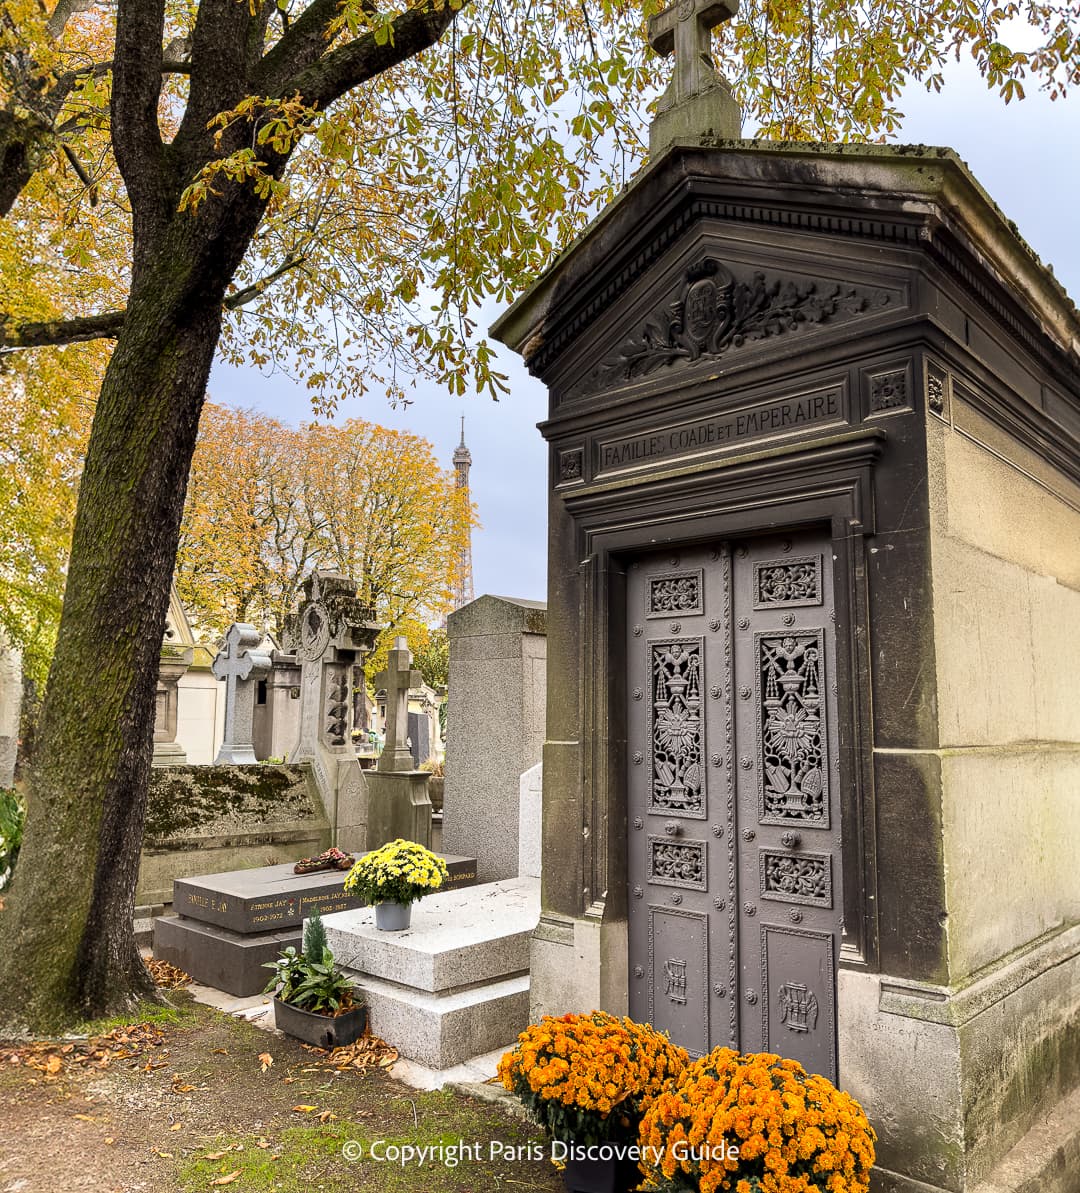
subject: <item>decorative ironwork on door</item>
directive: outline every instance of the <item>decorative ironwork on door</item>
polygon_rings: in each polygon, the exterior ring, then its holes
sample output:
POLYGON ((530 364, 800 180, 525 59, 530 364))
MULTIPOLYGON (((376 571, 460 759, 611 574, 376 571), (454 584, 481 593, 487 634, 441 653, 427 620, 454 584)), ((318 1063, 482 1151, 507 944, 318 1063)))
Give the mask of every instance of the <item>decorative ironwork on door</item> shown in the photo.
POLYGON ((840 828, 836 736, 835 645, 830 544, 823 534, 805 532, 742 543, 717 543, 638 558, 628 570, 627 692, 628 866, 630 937, 629 979, 630 1013, 665 1029, 695 1055, 724 1043, 745 1050, 773 1050, 800 1060, 811 1070, 836 1078, 835 975, 842 933, 840 828))

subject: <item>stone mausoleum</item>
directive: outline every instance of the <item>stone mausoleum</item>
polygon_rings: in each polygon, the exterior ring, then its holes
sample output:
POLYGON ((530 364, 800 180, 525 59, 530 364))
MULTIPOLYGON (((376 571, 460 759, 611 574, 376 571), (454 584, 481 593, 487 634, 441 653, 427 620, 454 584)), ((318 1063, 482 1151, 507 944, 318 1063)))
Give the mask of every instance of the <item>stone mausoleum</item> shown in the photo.
POLYGON ((949 149, 787 144, 677 136, 493 329, 549 388, 550 508, 547 741, 544 748, 542 917, 532 943, 532 1016, 601 1007, 652 1021, 697 1054, 725 1044, 793 1056, 857 1095, 877 1129, 880 1191, 1080 1190, 1080 699, 1080 318, 1065 292, 949 149))

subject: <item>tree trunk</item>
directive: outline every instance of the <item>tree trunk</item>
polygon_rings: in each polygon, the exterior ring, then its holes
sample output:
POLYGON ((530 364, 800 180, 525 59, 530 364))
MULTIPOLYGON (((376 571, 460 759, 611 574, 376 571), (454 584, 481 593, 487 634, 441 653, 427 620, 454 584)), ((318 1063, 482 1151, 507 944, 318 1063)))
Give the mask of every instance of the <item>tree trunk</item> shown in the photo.
POLYGON ((42 715, 37 767, 31 776, 27 833, 7 910, 0 915, 0 1033, 48 1031, 75 1020, 129 1009, 138 997, 153 995, 153 986, 135 947, 132 919, 151 761, 158 664, 190 462, 221 320, 220 298, 203 293, 195 305, 163 253, 133 284, 126 322, 102 385, 81 484, 63 612, 42 715))

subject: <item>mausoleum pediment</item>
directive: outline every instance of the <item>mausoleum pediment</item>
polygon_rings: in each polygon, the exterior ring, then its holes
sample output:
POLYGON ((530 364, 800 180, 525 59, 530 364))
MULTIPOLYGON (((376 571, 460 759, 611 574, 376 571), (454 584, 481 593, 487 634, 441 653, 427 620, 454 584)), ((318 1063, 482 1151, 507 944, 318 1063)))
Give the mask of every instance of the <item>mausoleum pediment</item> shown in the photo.
POLYGON ((871 316, 899 312, 908 304, 903 280, 855 279, 851 269, 822 270, 820 262, 809 255, 786 259, 755 254, 752 246, 731 247, 707 241, 680 255, 677 266, 665 272, 665 282, 624 305, 618 319, 598 320, 596 328, 586 330, 568 360, 568 368, 554 383, 563 402, 580 400, 640 382, 659 381, 668 386, 691 380, 696 372, 713 373, 752 359, 755 347, 774 351, 784 338, 809 336, 871 316))

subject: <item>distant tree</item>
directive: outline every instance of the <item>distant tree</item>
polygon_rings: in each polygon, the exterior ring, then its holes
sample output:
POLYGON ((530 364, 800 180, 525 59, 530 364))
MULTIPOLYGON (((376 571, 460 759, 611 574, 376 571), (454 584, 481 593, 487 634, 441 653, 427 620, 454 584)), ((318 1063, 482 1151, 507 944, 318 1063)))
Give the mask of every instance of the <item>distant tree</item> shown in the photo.
POLYGON ((463 536, 475 519, 449 471, 441 470, 431 445, 423 438, 354 419, 341 424, 288 426, 256 413, 209 405, 204 410, 183 517, 175 577, 179 593, 200 624, 221 633, 234 620, 250 621, 279 635, 304 579, 313 568, 336 570, 352 578, 385 627, 376 648, 376 661, 386 653, 383 644, 402 632, 427 642, 427 623, 447 612, 463 536))

